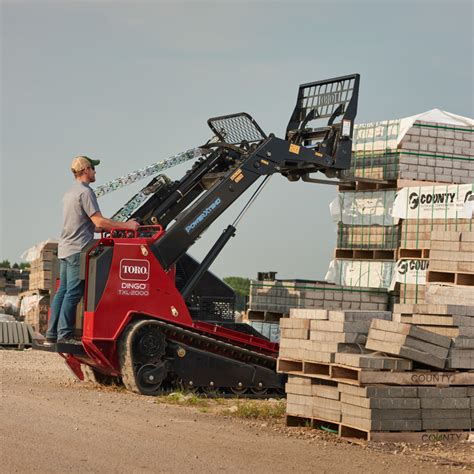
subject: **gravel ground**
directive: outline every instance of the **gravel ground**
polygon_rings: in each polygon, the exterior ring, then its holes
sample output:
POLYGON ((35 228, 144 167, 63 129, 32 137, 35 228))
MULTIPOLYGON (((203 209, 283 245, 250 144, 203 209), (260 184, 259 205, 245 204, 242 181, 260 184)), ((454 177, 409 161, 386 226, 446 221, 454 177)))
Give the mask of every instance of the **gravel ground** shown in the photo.
POLYGON ((435 444, 416 446, 403 443, 373 443, 351 444, 327 433, 305 428, 286 428, 283 418, 249 421, 230 414, 239 402, 232 400, 208 402, 194 406, 178 406, 166 403, 164 396, 158 399, 129 393, 120 388, 102 388, 89 383, 76 382, 59 355, 41 352, 0 350, 0 388, 1 400, 0 447, 2 472, 96 472, 106 470, 110 472, 230 472, 295 473, 312 472, 335 473, 358 472, 370 473, 391 472, 455 472, 461 470, 474 471, 474 448, 471 442, 447 445, 435 444))

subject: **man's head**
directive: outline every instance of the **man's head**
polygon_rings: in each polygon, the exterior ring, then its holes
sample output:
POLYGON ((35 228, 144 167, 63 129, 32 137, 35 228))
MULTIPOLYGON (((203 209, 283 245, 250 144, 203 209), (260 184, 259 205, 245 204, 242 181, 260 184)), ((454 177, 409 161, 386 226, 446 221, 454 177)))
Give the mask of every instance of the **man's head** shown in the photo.
POLYGON ((78 156, 73 159, 71 166, 71 169, 73 173, 75 178, 79 180, 84 182, 89 183, 95 182, 95 166, 100 165, 100 160, 94 160, 88 157, 84 156, 78 156))

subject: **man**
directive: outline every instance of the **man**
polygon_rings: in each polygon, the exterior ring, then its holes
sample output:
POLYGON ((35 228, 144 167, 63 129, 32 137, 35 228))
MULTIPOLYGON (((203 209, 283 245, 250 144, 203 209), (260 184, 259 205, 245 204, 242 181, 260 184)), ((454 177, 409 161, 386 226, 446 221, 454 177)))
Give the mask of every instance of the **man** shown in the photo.
POLYGON ((101 161, 93 160, 85 156, 79 156, 73 159, 71 167, 75 180, 74 184, 65 194, 63 198, 63 228, 58 247, 58 257, 60 261, 60 285, 56 293, 51 306, 51 315, 46 336, 46 343, 80 343, 74 339, 74 327, 77 305, 83 295, 84 289, 84 282, 80 280, 79 267, 81 250, 94 239, 94 232, 107 231, 118 227, 130 230, 136 230, 139 224, 133 220, 123 223, 119 223, 102 216, 97 201, 96 197, 89 184, 95 182, 95 168, 101 161))

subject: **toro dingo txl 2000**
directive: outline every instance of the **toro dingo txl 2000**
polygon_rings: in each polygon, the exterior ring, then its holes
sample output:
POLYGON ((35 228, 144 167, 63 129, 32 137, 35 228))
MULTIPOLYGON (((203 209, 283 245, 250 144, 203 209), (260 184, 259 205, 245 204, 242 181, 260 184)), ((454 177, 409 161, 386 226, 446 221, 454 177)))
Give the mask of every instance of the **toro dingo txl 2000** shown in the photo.
POLYGON ((142 224, 136 232, 121 230, 119 221, 116 230, 102 236, 82 251, 81 272, 86 286, 77 326, 82 329, 81 344, 34 344, 36 349, 58 352, 81 381, 87 371, 101 384, 120 379, 129 390, 151 395, 175 386, 208 392, 216 391, 257 396, 283 389, 284 379, 275 372, 278 345, 270 342, 247 325, 234 323, 232 290, 207 270, 236 230, 237 222, 272 174, 279 173, 292 181, 325 182, 310 175, 319 171, 332 178, 350 166, 353 125, 357 110, 359 74, 300 85, 296 104, 283 139, 265 133, 250 115, 242 113, 208 119, 208 124, 215 136, 200 148, 201 157, 179 181, 172 181, 164 175, 156 176, 141 193, 147 198, 129 216, 142 224), (200 235, 252 185, 260 179, 260 184, 234 223, 226 228, 202 262, 198 263, 186 253, 200 235))

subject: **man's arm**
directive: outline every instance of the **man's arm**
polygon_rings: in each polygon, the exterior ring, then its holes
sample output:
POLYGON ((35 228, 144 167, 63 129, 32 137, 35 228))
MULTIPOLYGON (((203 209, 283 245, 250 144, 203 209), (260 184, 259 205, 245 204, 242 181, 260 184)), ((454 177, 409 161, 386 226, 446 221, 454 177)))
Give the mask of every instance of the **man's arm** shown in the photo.
POLYGON ((102 216, 101 212, 97 212, 90 217, 96 228, 95 231, 98 232, 105 231, 109 231, 113 229, 119 229, 136 230, 139 225, 135 220, 131 220, 126 222, 119 222, 106 218, 102 216))

